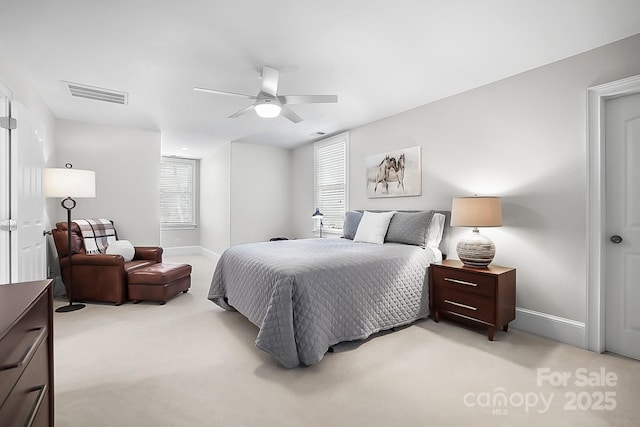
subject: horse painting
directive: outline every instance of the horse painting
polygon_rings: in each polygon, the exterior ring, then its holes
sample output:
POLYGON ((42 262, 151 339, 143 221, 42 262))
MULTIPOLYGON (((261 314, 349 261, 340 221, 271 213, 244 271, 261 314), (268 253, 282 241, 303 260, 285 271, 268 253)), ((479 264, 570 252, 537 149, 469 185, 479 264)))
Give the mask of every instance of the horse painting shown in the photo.
POLYGON ((396 160, 388 155, 382 160, 378 166, 378 170, 376 175, 375 182, 374 193, 377 192, 378 184, 383 183, 385 188, 384 192, 388 192, 388 179, 390 170, 395 169, 396 165, 396 160))
POLYGON ((405 153, 402 153, 398 159, 387 155, 380 163, 376 174, 374 192, 375 194, 377 192, 378 184, 382 183, 384 187, 384 191, 382 192, 388 193, 389 182, 398 182, 398 187, 404 192, 405 153))
POLYGON ((368 197, 388 197, 411 196, 419 195, 422 193, 421 164, 421 147, 418 146, 376 155, 368 156, 366 161, 367 179, 367 193, 368 197))

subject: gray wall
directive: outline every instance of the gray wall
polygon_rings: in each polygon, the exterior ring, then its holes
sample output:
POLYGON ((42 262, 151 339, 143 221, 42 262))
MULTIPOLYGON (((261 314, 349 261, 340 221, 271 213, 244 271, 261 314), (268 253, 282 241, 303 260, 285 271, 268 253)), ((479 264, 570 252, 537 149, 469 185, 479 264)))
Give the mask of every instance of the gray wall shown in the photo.
POLYGON ((200 243, 202 247, 219 255, 230 246, 230 162, 231 144, 226 142, 200 161, 201 168, 200 179, 200 243))
MULTIPOLYGON (((10 58, 0 46, 0 78, 14 93, 14 100, 22 104, 33 115, 35 119, 44 126, 46 138, 43 142, 44 156, 47 167, 52 167, 56 163, 55 154, 56 119, 26 76, 28 75, 21 70, 19 66, 10 60, 10 58)), ((47 200, 47 228, 51 226, 51 220, 49 220, 56 208, 60 207, 59 203, 52 199, 47 200)))
POLYGON ((244 243, 265 241, 274 236, 292 237, 291 214, 291 150, 239 142, 232 142, 222 145, 201 160, 201 246, 206 250, 219 255, 229 246, 244 243))
POLYGON ((291 237, 291 151, 285 149, 260 145, 237 142, 231 142, 230 197, 231 232, 230 245, 268 240, 272 237, 279 236, 291 237))
MULTIPOLYGON (((586 260, 585 217, 587 192, 586 159, 586 90, 591 86, 640 74, 640 34, 613 44, 375 122, 351 130, 349 159, 349 205, 351 209, 450 209, 452 197, 468 195, 497 195, 503 198, 504 227, 481 230, 495 241, 497 249, 495 263, 517 267, 517 306, 544 314, 584 323, 586 316, 586 260), (365 184, 365 158, 370 155, 411 146, 422 146, 423 196, 386 199, 367 199, 365 184)), ((302 206, 294 206, 296 231, 301 234, 309 227, 299 215, 312 210, 313 177, 308 174, 313 167, 313 151, 307 145, 293 151, 295 160, 293 198, 302 206)), ((455 257, 455 245, 466 229, 453 229, 450 252, 455 257)))
POLYGON ((307 144, 292 151, 292 191, 291 195, 292 199, 292 231, 295 237, 300 238, 309 238, 314 237, 312 230, 314 225, 311 216, 315 211, 314 200, 314 155, 313 144, 307 144))
MULTIPOLYGON (((72 213, 74 218, 106 218, 114 221, 120 239, 126 239, 139 246, 148 245, 156 246, 160 244, 159 201, 160 132, 112 127, 66 120, 59 120, 57 124, 56 143, 56 155, 59 164, 55 167, 63 167, 64 163, 69 162, 73 164, 74 168, 94 170, 96 174, 96 199, 77 199, 77 206, 72 213)), ((56 213, 58 222, 66 220, 66 214, 59 208, 56 213)))

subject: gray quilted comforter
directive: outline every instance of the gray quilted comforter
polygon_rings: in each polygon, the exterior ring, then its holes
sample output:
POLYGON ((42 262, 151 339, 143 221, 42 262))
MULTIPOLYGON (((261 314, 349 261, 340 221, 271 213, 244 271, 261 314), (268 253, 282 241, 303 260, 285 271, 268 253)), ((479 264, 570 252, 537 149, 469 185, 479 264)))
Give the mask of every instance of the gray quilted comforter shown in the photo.
POLYGON ((260 328, 256 341, 257 347, 271 354, 286 368, 318 363, 331 345, 344 341, 363 339, 376 332, 409 323, 428 315, 428 303, 427 268, 430 262, 438 260, 432 250, 408 245, 388 243, 383 245, 358 243, 345 239, 305 239, 237 245, 226 250, 221 257, 214 272, 208 298, 225 309, 238 311, 260 328))

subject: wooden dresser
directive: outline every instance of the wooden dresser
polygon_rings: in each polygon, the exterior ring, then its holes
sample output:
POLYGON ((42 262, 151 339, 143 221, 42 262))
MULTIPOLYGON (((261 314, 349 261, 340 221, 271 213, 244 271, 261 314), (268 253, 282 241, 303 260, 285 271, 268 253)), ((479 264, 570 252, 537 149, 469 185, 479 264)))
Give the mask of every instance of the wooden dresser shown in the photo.
POLYGON ((53 305, 51 280, 39 281, 0 285, 0 426, 12 427, 17 426, 53 426, 54 405, 53 378, 53 305))
POLYGON ((514 268, 498 266, 492 264, 485 268, 473 268, 464 266, 460 261, 452 260, 447 260, 437 264, 431 264, 429 269, 430 306, 433 317, 437 323, 440 319, 440 315, 444 315, 450 318, 486 326, 488 330, 488 340, 493 341, 495 329, 500 327, 506 332, 508 328, 508 323, 515 319, 515 302, 516 272, 514 268))

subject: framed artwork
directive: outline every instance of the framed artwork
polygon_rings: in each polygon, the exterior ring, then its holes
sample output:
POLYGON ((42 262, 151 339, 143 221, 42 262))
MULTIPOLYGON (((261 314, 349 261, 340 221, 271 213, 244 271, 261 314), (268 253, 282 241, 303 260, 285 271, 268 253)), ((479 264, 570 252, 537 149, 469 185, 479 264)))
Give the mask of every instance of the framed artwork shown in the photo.
POLYGON ((366 157, 367 189, 367 194, 368 198, 389 197, 416 196, 421 195, 422 186, 421 165, 421 146, 415 146, 370 156, 366 157))

